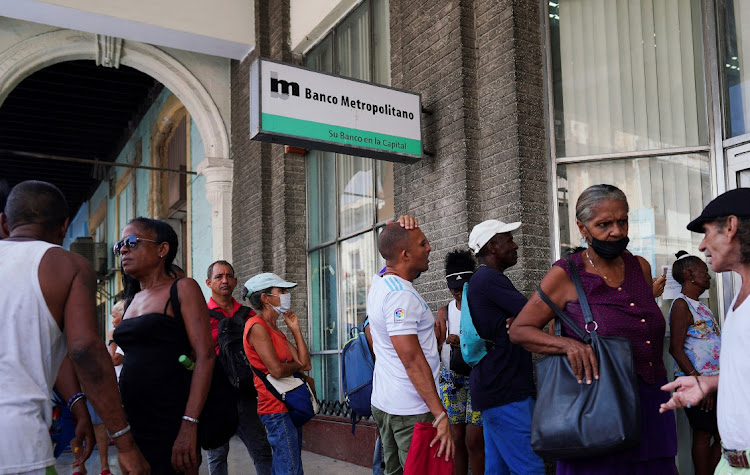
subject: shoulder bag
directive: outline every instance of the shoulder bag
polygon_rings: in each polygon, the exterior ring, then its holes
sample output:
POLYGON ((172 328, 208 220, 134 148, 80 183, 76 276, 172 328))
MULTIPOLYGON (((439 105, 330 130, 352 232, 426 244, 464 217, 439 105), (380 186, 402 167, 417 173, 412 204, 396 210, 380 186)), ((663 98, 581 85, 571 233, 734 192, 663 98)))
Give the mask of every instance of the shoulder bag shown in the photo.
POLYGON ((637 378, 634 367, 631 342, 626 338, 598 336, 597 331, 598 326, 592 315, 576 266, 571 260, 567 259, 570 268, 570 272, 585 319, 584 329, 579 328, 538 286, 538 294, 556 313, 555 334, 560 337, 563 321, 580 340, 593 347, 598 362, 599 380, 594 379, 591 384, 579 384, 566 355, 550 355, 536 362, 537 398, 531 425, 531 446, 536 453, 547 459, 565 459, 588 458, 613 453, 636 446, 640 443, 641 430, 640 401, 637 378))
POLYGON ((291 376, 280 378, 276 378, 263 372, 251 365, 252 370, 264 384, 270 393, 285 405, 294 425, 299 428, 315 416, 319 410, 319 405, 315 396, 312 390, 302 374, 298 372, 291 376))
MULTIPOLYGON (((214 364, 210 387, 201 413, 199 417, 198 432, 198 443, 202 448, 207 450, 220 447, 227 443, 236 432, 238 427, 239 418, 237 406, 237 396, 234 388, 226 376, 218 359, 214 364)), ((183 320, 177 289, 178 278, 170 289, 170 297, 176 318, 183 320)), ((190 375, 192 379, 192 371, 188 371, 190 375)))
MULTIPOLYGON (((449 345, 450 351, 449 362, 450 370, 460 375, 469 376, 472 369, 465 361, 462 354, 461 348, 459 343, 459 347, 454 347, 449 345)), ((449 309, 446 305, 446 339, 449 334, 450 326, 449 309)), ((459 320, 459 337, 460 335, 460 318, 459 320)), ((468 307, 468 303, 463 304, 468 307)), ((465 299, 463 302, 467 302, 465 299)), ((445 341, 443 344, 447 344, 445 341)))

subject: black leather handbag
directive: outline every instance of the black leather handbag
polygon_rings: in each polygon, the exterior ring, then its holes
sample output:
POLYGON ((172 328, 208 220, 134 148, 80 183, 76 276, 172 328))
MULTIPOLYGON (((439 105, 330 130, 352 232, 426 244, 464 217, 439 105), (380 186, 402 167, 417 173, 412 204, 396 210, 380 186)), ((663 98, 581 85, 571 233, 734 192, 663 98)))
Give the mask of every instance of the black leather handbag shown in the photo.
MULTIPOLYGON (((237 393, 227 377, 220 363, 216 361, 213 368, 212 378, 206 400, 199 418, 198 431, 198 442, 201 447, 206 450, 218 448, 227 443, 236 432, 238 427, 239 417, 237 406, 237 393)), ((175 318, 184 321, 181 311, 177 288, 178 279, 174 281, 170 289, 170 296, 175 318)), ((189 390, 193 371, 186 371, 186 386, 189 390)))
POLYGON ((596 331, 598 326, 593 317, 575 264, 568 259, 571 274, 586 323, 583 330, 578 326, 538 288, 539 295, 556 313, 555 334, 560 336, 563 321, 580 340, 592 346, 598 360, 599 380, 594 379, 591 384, 579 384, 566 355, 550 355, 536 362, 537 387, 537 398, 531 425, 531 445, 533 450, 542 457, 548 459, 573 459, 588 458, 613 453, 636 446, 640 443, 641 433, 640 401, 637 378, 634 367, 631 342, 625 338, 599 336, 596 331))

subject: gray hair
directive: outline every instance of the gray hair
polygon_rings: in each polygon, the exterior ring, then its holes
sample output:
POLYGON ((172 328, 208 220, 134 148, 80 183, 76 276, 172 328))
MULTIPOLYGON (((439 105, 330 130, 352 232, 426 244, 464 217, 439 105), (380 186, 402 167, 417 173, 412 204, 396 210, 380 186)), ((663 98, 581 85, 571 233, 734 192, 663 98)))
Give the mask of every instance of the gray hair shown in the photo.
POLYGON ((629 211, 629 207, 626 196, 620 189, 612 185, 604 184, 593 185, 585 189, 578 198, 576 206, 576 218, 586 226, 593 217, 594 212, 600 201, 611 200, 615 200, 623 202, 629 211))
POLYGON ((125 304, 124 300, 121 300, 114 304, 112 308, 112 312, 117 312, 120 316, 120 317, 124 316, 125 310, 125 304))

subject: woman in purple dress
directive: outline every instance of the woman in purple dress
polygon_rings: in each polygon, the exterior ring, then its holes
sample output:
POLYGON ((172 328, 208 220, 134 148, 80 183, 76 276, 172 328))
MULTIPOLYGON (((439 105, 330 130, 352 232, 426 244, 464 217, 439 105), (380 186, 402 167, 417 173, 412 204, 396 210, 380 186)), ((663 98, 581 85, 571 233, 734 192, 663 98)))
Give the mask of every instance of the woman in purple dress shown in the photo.
MULTIPOLYGON (((635 368, 638 378, 641 403, 642 434, 640 446, 604 456, 571 460, 558 460, 556 474, 676 474, 674 458, 678 449, 674 414, 659 414, 659 406, 670 396, 659 388, 668 381, 662 356, 666 322, 653 297, 651 270, 647 261, 626 251, 628 240, 628 205, 626 197, 619 188, 609 185, 594 185, 583 191, 576 204, 576 215, 579 231, 588 244, 587 248, 570 256, 580 275, 591 310, 597 323, 599 336, 627 337, 632 343, 635 368)), ((596 359, 592 348, 573 337, 558 337, 545 332, 541 329, 555 317, 551 309, 536 293, 517 317, 509 331, 511 340, 531 351, 543 354, 566 354, 581 384, 589 384, 598 377, 596 359)), ((542 290, 580 326, 585 324, 567 260, 558 260, 540 283, 542 290)), ((574 335, 571 331, 563 327, 563 334, 574 335)))

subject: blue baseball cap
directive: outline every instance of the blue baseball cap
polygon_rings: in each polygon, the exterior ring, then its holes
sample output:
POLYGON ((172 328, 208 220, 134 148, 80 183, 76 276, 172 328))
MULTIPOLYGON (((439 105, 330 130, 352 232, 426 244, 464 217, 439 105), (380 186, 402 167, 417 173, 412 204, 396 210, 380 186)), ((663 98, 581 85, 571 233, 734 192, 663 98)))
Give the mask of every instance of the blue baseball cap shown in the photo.
POLYGON ((249 294, 274 287, 283 288, 295 288, 298 284, 284 280, 274 273, 262 273, 254 276, 247 280, 244 285, 249 294))

